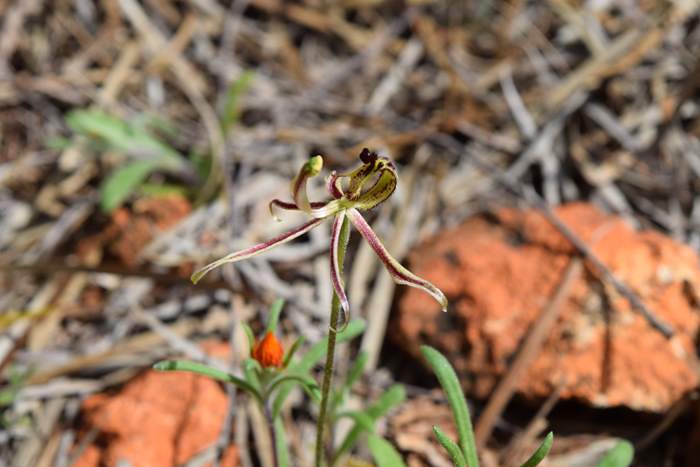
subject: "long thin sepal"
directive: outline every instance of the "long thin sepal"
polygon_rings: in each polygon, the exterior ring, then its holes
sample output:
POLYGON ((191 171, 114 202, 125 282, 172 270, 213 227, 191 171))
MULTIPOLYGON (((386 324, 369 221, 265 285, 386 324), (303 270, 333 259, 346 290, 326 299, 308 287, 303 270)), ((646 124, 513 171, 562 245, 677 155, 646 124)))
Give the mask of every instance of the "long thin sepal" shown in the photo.
POLYGON ((348 323, 350 310, 349 303, 344 287, 341 271, 341 266, 338 260, 338 254, 341 228, 345 218, 345 211, 341 211, 336 214, 332 225, 331 236, 331 253, 330 257, 331 271, 331 279, 334 290, 338 297, 344 314, 344 323, 348 323))
POLYGON ((396 283, 410 286, 422 289, 433 297, 441 306, 443 311, 447 310, 448 303, 447 299, 441 290, 428 281, 417 276, 401 265, 396 259, 391 256, 378 237, 357 209, 348 209, 346 212, 349 219, 365 239, 370 245, 384 265, 396 283))
POLYGON ((321 223, 324 219, 315 219, 284 233, 267 241, 230 254, 222 258, 207 265, 194 273, 191 277, 192 282, 196 284, 203 276, 212 270, 224 264, 234 262, 253 257, 275 247, 290 241, 304 234, 321 223))

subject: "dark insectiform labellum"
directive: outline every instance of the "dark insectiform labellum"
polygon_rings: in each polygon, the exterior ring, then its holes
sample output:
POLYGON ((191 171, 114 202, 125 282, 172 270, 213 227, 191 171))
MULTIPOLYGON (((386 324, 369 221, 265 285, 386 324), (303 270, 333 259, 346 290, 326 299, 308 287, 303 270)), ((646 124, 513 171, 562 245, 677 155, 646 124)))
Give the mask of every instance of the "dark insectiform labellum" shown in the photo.
POLYGON ((367 148, 363 148, 363 149, 360 154, 359 157, 362 162, 366 164, 372 164, 377 160, 378 156, 377 152, 371 151, 367 148))

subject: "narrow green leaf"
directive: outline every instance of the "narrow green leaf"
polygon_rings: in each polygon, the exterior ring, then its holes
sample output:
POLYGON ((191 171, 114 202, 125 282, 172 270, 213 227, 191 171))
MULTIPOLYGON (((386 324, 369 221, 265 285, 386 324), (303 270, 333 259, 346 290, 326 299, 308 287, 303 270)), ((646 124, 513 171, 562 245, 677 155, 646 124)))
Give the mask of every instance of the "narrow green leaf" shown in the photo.
POLYGON ((338 413, 335 417, 336 419, 347 418, 351 418, 355 423, 358 427, 367 432, 374 433, 374 427, 375 419, 365 412, 361 411, 346 411, 338 413))
POLYGON ((451 440, 440 428, 439 426, 433 426, 433 431, 436 437, 440 443, 445 449, 452 460, 453 464, 457 467, 467 467, 466 461, 458 445, 451 440))
POLYGON ((609 451, 606 454, 597 465, 597 467, 627 467, 631 465, 634 457, 634 448, 632 444, 625 440, 621 440, 609 451))
POLYGON ((246 323, 242 323, 242 327, 246 335, 249 345, 249 352, 252 354, 253 349, 255 345, 255 337, 253 332, 250 326, 246 323))
POLYGON ((119 207, 137 188, 152 172, 158 168, 158 163, 150 160, 137 160, 129 163, 110 174, 101 187, 100 200, 101 209, 105 212, 110 212, 119 207))
MULTIPOLYGON (((401 403, 405 400, 405 390, 403 386, 399 384, 395 384, 388 389, 380 398, 363 411, 375 422, 390 410, 401 403)), ((344 453, 348 452, 353 447, 364 430, 361 426, 355 425, 347 434, 334 454, 331 465, 335 464, 344 453)))
POLYGON ((276 417, 273 422, 273 427, 275 434, 275 447, 277 454, 277 467, 290 467, 290 458, 284 425, 281 417, 276 417))
POLYGON ((262 402, 260 395, 254 386, 251 385, 248 381, 225 372, 199 363, 183 360, 164 360, 153 365, 153 369, 160 371, 184 371, 198 374, 221 381, 233 384, 242 390, 248 392, 262 402))
POLYGON ((385 392, 381 395, 379 399, 375 402, 367 409, 367 413, 376 419, 380 418, 390 411, 393 408, 399 405, 404 401, 406 396, 404 387, 400 384, 394 384, 385 392))
POLYGON ((77 110, 69 113, 66 117, 67 125, 76 132, 86 136, 103 140, 114 149, 134 157, 139 157, 143 160, 151 160, 158 159, 162 167, 175 170, 180 169, 184 166, 185 160, 178 152, 152 135, 141 125, 137 124, 131 125, 120 119, 100 111, 84 110, 77 110))
MULTIPOLYGON (((300 361, 289 365, 289 370, 301 373, 309 372, 318 361, 325 356, 327 344, 327 337, 312 346, 305 354, 300 361)), ((338 343, 348 341, 361 334, 365 328, 365 322, 361 320, 353 320, 348 325, 345 330, 339 333, 336 338, 338 343)), ((293 383, 284 383, 278 390, 273 403, 273 417, 277 417, 281 410, 283 404, 293 387, 293 383)))
POLYGON ((457 376, 453 368, 447 359, 437 350, 429 346, 421 346, 421 351, 432 368, 445 392, 453 414, 457 428, 459 439, 459 444, 469 467, 478 467, 478 458, 472 425, 468 408, 467 403, 457 376))
POLYGON ((357 356, 353 365, 349 371, 346 379, 344 385, 345 392, 349 392, 356 381, 360 378, 364 371, 364 369, 368 360, 368 355, 366 351, 361 351, 357 356))
POLYGON ((275 332, 277 326, 279 321, 279 317, 285 303, 284 299, 280 298, 273 303, 270 309, 270 313, 266 329, 266 332, 275 332))
POLYGON ((287 353, 284 358, 283 364, 283 368, 287 368, 293 357, 298 349, 303 344, 305 340, 304 336, 299 336, 292 345, 287 353))
POLYGON ((247 71, 242 74, 242 76, 232 83, 227 92, 223 113, 221 120, 221 125, 223 134, 226 135, 233 125, 238 121, 240 113, 240 97, 247 89, 254 76, 253 72, 247 71))
POLYGON ((267 386, 266 396, 272 393, 278 386, 287 382, 295 382, 307 387, 310 390, 318 389, 318 386, 316 382, 310 375, 303 373, 296 373, 284 372, 271 380, 267 386))
POLYGON ((534 467, 538 465, 547 455, 552 447, 553 441, 553 433, 550 431, 536 451, 532 455, 530 458, 523 463, 521 467, 534 467))
POLYGON ((83 135, 101 138, 120 147, 129 136, 128 125, 120 119, 99 111, 83 110, 75 110, 68 113, 66 117, 66 123, 72 130, 83 135))
POLYGON ((260 392, 262 391, 261 381, 258 375, 262 372, 262 368, 257 361, 251 358, 247 358, 249 359, 244 360, 242 366, 245 378, 248 382, 260 392))
POLYGON ((390 443, 381 437, 372 434, 368 439, 368 447, 378 467, 405 467, 406 465, 400 455, 390 443))

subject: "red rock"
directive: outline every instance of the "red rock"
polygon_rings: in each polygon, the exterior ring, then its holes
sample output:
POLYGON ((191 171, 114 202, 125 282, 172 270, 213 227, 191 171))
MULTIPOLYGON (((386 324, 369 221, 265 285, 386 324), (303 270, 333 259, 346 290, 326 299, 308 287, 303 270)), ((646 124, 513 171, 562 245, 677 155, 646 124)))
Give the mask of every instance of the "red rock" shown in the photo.
POLYGON ((141 251, 156 235, 171 228, 190 213, 191 206, 188 200, 181 195, 171 194, 171 195, 143 198, 134 202, 132 208, 122 207, 117 209, 112 213, 110 223, 99 233, 80 239, 76 247, 76 252, 82 263, 89 266, 93 266, 100 263, 104 255, 104 249, 108 250, 124 264, 130 267, 138 265, 140 260, 139 255, 141 251))
MULTIPOLYGON (((183 464, 196 454, 206 449, 215 443, 221 430, 228 407, 228 398, 217 382, 208 378, 184 372, 165 372, 147 371, 129 382, 116 394, 97 394, 85 400, 82 407, 86 430, 97 429, 99 434, 96 442, 88 447, 73 466, 78 467, 96 467, 102 465, 119 465, 119 460, 127 460, 132 467, 156 467, 183 464)), ((226 450, 221 466, 232 467, 238 465, 236 448, 232 446, 226 450)), ((228 347, 223 344, 207 346, 209 352, 225 356, 228 347)))
MULTIPOLYGON (((542 351, 519 384, 518 391, 526 397, 545 397, 562 379, 565 385, 561 397, 582 399, 595 406, 623 405, 642 410, 663 411, 685 392, 698 384, 698 374, 694 366, 694 343, 700 322, 696 301, 700 277, 697 257, 691 249, 659 233, 651 231, 635 232, 619 218, 601 212, 591 205, 578 203, 558 208, 557 213, 572 230, 591 246, 596 255, 621 279, 627 283, 661 319, 673 326, 677 334, 669 340, 651 328, 644 318, 610 287, 598 281, 592 266, 576 282, 542 351)), ((440 234, 416 250, 411 258, 411 270, 439 286, 451 300, 449 311, 443 314, 429 296, 417 290, 408 290, 401 300, 396 322, 399 342, 418 357, 419 344, 430 344, 444 351, 460 373, 468 376, 473 396, 486 398, 504 373, 528 329, 548 302, 558 284, 574 250, 567 240, 537 212, 503 209, 494 218, 478 217, 440 234)))

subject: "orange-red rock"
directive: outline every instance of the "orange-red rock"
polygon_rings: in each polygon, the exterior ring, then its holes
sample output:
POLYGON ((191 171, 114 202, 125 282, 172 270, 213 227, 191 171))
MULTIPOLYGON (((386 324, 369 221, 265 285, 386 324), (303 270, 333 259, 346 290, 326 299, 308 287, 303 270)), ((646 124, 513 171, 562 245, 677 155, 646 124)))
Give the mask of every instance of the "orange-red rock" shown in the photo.
MULTIPOLYGON (((608 285, 604 285, 590 266, 576 282, 543 349, 517 387, 522 395, 542 398, 563 380, 563 397, 583 399, 596 406, 623 405, 642 410, 663 411, 686 391, 698 385, 698 372, 694 366, 695 344, 700 318, 696 302, 700 284, 698 258, 690 248, 654 231, 635 232, 620 218, 603 213, 591 205, 579 203, 560 207, 556 212, 572 230, 591 246, 596 255, 621 279, 627 283, 657 315, 675 329, 676 335, 670 341, 656 331, 621 297, 608 285)), ((428 295, 412 289, 403 296, 396 321, 398 341, 418 357, 418 344, 428 343, 444 351, 462 375, 467 376, 475 397, 486 398, 505 371, 527 331, 552 296, 574 251, 568 241, 537 212, 503 209, 494 216, 475 218, 454 229, 443 232, 415 251, 411 259, 412 270, 439 286, 451 300, 449 311, 444 314, 428 295)))
POLYGON ((191 205, 185 197, 175 194, 137 199, 130 208, 122 207, 115 210, 111 216, 111 222, 98 234, 83 238, 79 241, 76 249, 79 257, 84 264, 89 265, 99 264, 106 248, 127 266, 133 267, 138 264, 140 251, 158 234, 171 228, 190 213, 191 205))
MULTIPOLYGON (((127 383, 117 394, 97 394, 85 400, 82 409, 86 430, 97 429, 99 434, 95 443, 88 446, 74 465, 76 467, 96 467, 102 465, 119 465, 119 460, 125 460, 133 467, 157 467, 183 464, 196 454, 210 447, 218 438, 228 407, 228 398, 217 382, 208 378, 184 372, 165 372, 147 371, 127 383)), ((237 465, 237 453, 235 447, 229 447, 225 453, 222 466, 233 467, 237 465)), ((225 356, 227 347, 223 344, 209 345, 207 351, 225 356)))

